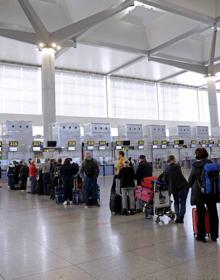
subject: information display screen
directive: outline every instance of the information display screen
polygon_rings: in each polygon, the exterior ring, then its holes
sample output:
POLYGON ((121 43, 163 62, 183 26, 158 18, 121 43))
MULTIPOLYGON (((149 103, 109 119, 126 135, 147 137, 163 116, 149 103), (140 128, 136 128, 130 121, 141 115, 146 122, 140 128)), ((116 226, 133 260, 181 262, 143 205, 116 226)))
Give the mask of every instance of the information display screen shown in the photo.
POLYGON ((41 147, 37 146, 39 147, 34 147, 33 145, 33 151, 36 152, 40 152, 41 151, 41 147))
POLYGON ((68 149, 70 151, 75 151, 76 149, 76 147, 74 146, 69 146, 68 149))
POLYGON ((116 150, 121 150, 122 148, 122 146, 118 145, 117 147, 116 145, 116 150))
POLYGON ((89 151, 94 150, 94 146, 87 146, 87 150, 89 151))
POLYGON ((107 148, 104 146, 99 146, 99 150, 105 150, 107 148))
POLYGON ((158 147, 158 145, 153 145, 153 149, 157 149, 158 147))
POLYGON ((9 147, 9 151, 12 152, 17 152, 18 148, 16 147, 9 147))
POLYGON ((75 147, 76 145, 76 141, 72 140, 70 141, 68 141, 68 147, 75 147))

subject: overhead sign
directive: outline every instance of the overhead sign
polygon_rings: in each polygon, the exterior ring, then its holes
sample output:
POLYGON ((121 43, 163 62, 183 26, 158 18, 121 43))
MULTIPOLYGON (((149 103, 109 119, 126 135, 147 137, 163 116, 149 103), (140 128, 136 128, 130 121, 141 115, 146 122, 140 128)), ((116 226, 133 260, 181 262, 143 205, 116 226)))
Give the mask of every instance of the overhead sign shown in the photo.
POLYGON ((107 142, 105 141, 99 141, 99 145, 102 146, 106 146, 107 142))
POLYGON ((87 141, 87 145, 90 146, 94 146, 95 145, 95 141, 87 141))
POLYGON ((138 143, 138 145, 144 145, 145 141, 144 143, 144 140, 139 140, 138 143))
POLYGON ((76 141, 72 140, 70 141, 68 141, 68 147, 75 147, 76 145, 76 141))
POLYGON ((42 142, 40 141, 33 141, 32 144, 33 147, 38 147, 42 146, 42 142))
POLYGON ((9 141, 9 147, 18 147, 18 141, 9 141))

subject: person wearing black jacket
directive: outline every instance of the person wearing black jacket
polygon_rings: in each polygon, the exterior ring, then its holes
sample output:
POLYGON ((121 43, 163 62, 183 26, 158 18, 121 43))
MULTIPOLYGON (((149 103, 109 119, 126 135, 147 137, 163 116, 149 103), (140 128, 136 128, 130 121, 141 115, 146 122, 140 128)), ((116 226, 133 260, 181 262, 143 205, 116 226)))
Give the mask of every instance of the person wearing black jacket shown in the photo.
POLYGON ((139 164, 136 171, 136 176, 137 184, 140 185, 141 185, 141 182, 143 178, 147 177, 151 177, 152 175, 152 165, 146 161, 146 157, 144 155, 140 155, 139 160, 139 164))
POLYGON ((65 159, 64 163, 61 167, 60 174, 62 178, 64 191, 64 203, 62 204, 67 205, 72 204, 72 198, 73 180, 73 176, 76 175, 75 172, 75 170, 69 159, 65 159))
POLYGON ((130 204, 130 213, 133 214, 134 214, 135 210, 135 201, 134 194, 135 178, 134 168, 130 167, 129 162, 127 159, 124 164, 124 167, 121 168, 119 174, 118 173, 118 177, 120 180, 120 186, 122 194, 122 209, 123 207, 122 213, 123 215, 127 215, 128 213, 127 199, 127 195, 128 193, 130 204))
POLYGON ((22 190, 26 190, 27 186, 27 181, 29 174, 29 168, 25 162, 23 160, 22 165, 20 169, 20 189, 22 190))
POLYGON ((170 155, 167 160, 168 165, 165 170, 163 176, 163 181, 168 185, 169 193, 173 195, 174 201, 174 206, 176 217, 175 223, 183 223, 186 210, 186 202, 189 188, 188 187, 188 183, 184 176, 183 176, 180 165, 176 163, 176 158, 172 155, 170 155))
POLYGON ((219 228, 219 222, 217 208, 216 204, 218 199, 213 195, 205 195, 202 191, 199 183, 205 164, 212 163, 208 158, 208 153, 205 148, 197 148, 195 152, 196 158, 197 161, 193 163, 193 165, 189 179, 189 187, 192 187, 191 198, 191 206, 196 205, 198 217, 198 234, 196 239, 199 241, 205 242, 206 231, 205 224, 205 215, 206 211, 205 204, 208 209, 210 226, 211 234, 211 238, 215 243, 219 236, 218 232, 219 228))

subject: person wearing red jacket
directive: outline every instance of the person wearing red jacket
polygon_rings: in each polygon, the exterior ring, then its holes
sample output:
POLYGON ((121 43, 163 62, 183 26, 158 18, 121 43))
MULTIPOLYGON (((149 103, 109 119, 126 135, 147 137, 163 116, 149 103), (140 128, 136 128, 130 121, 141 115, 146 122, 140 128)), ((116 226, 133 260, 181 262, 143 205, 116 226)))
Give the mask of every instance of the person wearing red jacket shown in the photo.
POLYGON ((32 194, 36 194, 36 189, 37 179, 37 175, 38 171, 34 160, 32 160, 30 165, 29 166, 29 173, 31 184, 31 192, 32 194))

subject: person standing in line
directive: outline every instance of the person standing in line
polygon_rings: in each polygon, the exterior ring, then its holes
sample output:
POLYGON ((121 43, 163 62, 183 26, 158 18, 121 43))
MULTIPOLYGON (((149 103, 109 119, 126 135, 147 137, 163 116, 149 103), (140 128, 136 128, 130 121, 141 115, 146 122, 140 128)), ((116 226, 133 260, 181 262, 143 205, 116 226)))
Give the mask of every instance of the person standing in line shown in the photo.
POLYGON ((116 165, 116 175, 118 175, 120 171, 120 169, 124 167, 124 162, 125 164, 126 159, 124 151, 119 151, 117 164, 116 165))
POLYGON ((42 173, 43 179, 43 189, 44 195, 49 195, 50 191, 48 188, 48 187, 50 183, 50 169, 51 167, 49 159, 45 159, 45 161, 41 166, 42 173))
POLYGON ((37 177, 38 171, 38 170, 35 164, 35 160, 32 160, 30 165, 29 166, 29 173, 31 184, 31 192, 32 194, 36 194, 37 177))
POLYGON ((72 201, 73 197, 72 191, 73 189, 73 183, 74 169, 69 159, 70 158, 66 158, 63 165, 61 166, 60 173, 62 179, 64 191, 64 201, 63 205, 69 205, 73 203, 72 201))
POLYGON ((165 170, 163 174, 163 181, 168 185, 169 193, 173 195, 174 201, 174 206, 176 218, 175 223, 183 223, 186 210, 186 202, 188 194, 189 189, 187 180, 185 178, 182 173, 180 165, 176 163, 176 158, 172 155, 170 155, 167 161, 168 165, 165 170))
POLYGON ((139 158, 139 162, 136 172, 135 176, 137 181, 137 185, 141 185, 141 181, 146 177, 152 177, 152 173, 153 173, 152 169, 152 165, 151 164, 147 162, 145 155, 140 155, 139 158))
POLYGON ((134 195, 135 179, 135 175, 133 167, 131 167, 129 162, 130 161, 126 160, 123 167, 120 170, 118 177, 120 181, 120 186, 122 194, 122 206, 123 210, 122 211, 122 215, 126 215, 128 214, 127 195, 129 196, 130 208, 130 213, 133 214, 135 213, 135 200, 134 195))
POLYGON ((213 162, 208 159, 208 151, 204 148, 197 148, 195 151, 196 162, 194 162, 192 168, 191 173, 188 180, 189 185, 192 189, 191 194, 191 206, 195 205, 197 210, 198 218, 198 234, 196 240, 199 241, 206 242, 205 235, 206 237, 205 217, 206 209, 205 204, 208 209, 210 226, 211 234, 211 238, 213 242, 216 242, 219 236, 219 221, 217 207, 217 198, 213 194, 205 195, 202 191, 199 181, 201 177, 205 164, 213 162))
POLYGON ((80 173, 83 174, 84 180, 84 191, 85 207, 87 208, 89 205, 89 195, 90 191, 92 193, 93 205, 95 206, 99 206, 98 201, 98 188, 97 179, 99 175, 99 167, 98 162, 94 159, 93 158, 91 153, 90 152, 86 152, 85 156, 85 160, 82 163, 80 173))
POLYGON ((20 169, 20 189, 22 190, 26 190, 27 186, 27 181, 29 174, 29 169, 25 161, 24 162, 23 160, 22 165, 20 169))
POLYGON ((13 163, 10 163, 7 169, 8 184, 8 188, 9 192, 11 190, 15 190, 14 177, 14 170, 15 168, 13 163))

